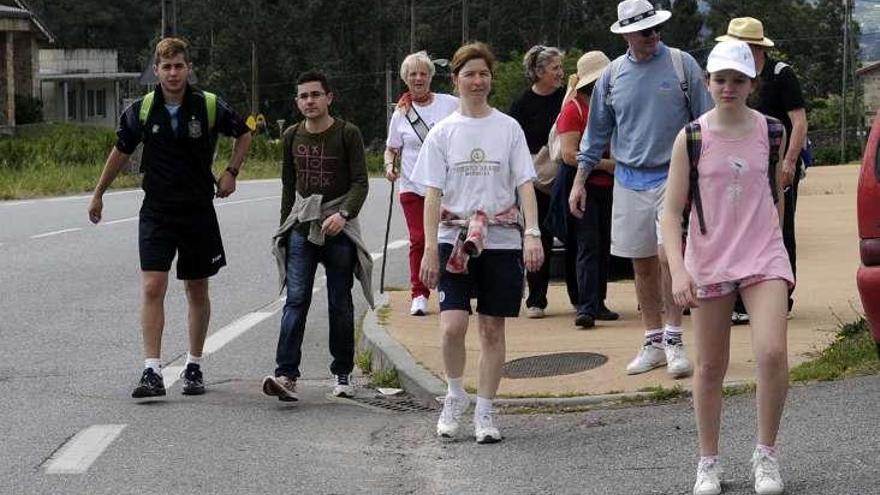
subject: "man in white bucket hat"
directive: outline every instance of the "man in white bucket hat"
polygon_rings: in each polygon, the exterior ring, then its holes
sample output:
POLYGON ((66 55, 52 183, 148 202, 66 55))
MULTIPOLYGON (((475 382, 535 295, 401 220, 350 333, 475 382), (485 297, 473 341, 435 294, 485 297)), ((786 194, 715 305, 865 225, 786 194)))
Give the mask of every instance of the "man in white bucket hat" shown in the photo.
MULTIPOLYGON (((716 38, 716 41, 738 40, 746 42, 751 49, 754 58, 759 81, 758 90, 750 102, 750 106, 762 113, 778 119, 782 122, 789 137, 782 164, 782 184, 784 188, 783 240, 795 275, 796 267, 795 214, 799 184, 804 172, 804 164, 801 155, 807 136, 808 125, 805 109, 805 102, 799 81, 792 67, 785 63, 771 58, 767 55, 767 50, 774 46, 774 42, 765 36, 762 21, 751 17, 733 18, 729 23, 727 33, 716 38)), ((732 318, 735 324, 747 323, 749 319, 741 300, 738 298, 732 318)), ((792 296, 794 288, 789 289, 788 310, 790 315, 794 302, 792 296)))
POLYGON ((569 201, 572 214, 581 218, 586 204, 585 179, 598 164, 609 142, 616 162, 612 214, 611 254, 633 259, 637 297, 645 330, 645 340, 637 355, 626 367, 627 374, 641 373, 666 365, 668 373, 677 378, 686 376, 692 371, 682 343, 681 308, 676 307, 671 294, 671 279, 662 246, 659 223, 674 137, 683 127, 713 106, 703 78, 703 72, 693 57, 676 49, 667 47, 660 41, 660 26, 672 16, 669 11, 659 10, 646 0, 624 0, 618 4, 618 19, 609 30, 621 35, 629 46, 627 52, 612 62, 599 78, 592 94, 587 128, 582 139, 577 159, 579 168, 569 201))

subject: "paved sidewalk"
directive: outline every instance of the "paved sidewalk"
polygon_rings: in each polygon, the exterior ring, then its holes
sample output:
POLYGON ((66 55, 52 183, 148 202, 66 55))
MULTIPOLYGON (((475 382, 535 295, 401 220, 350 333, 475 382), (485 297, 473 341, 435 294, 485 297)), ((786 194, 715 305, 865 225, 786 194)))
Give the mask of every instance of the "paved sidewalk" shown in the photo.
MULTIPOLYGON (((849 321, 855 319, 861 307, 855 283, 855 275, 859 262, 855 201, 858 166, 810 168, 808 176, 801 184, 797 216, 798 262, 798 284, 793 319, 789 321, 789 342, 790 364, 794 366, 831 341, 837 329, 838 320, 849 321)), ((656 385, 690 387, 691 379, 672 380, 663 368, 639 375, 628 376, 623 369, 641 346, 643 331, 638 314, 633 282, 609 283, 608 306, 623 316, 618 322, 598 322, 596 329, 580 330, 574 326, 574 311, 568 303, 564 285, 552 285, 548 295, 551 302, 545 319, 533 320, 522 317, 507 320, 507 360, 551 353, 581 351, 600 353, 608 357, 607 363, 595 369, 579 373, 545 378, 503 379, 499 391, 500 397, 592 395, 620 392, 633 392, 656 385)), ((436 297, 431 297, 428 317, 408 316, 409 292, 389 292, 390 313, 382 316, 385 331, 411 354, 414 360, 436 377, 443 379, 436 297)), ((732 329, 730 366, 727 376, 728 383, 754 381, 754 367, 748 326, 737 326, 732 329)), ((475 316, 468 331, 465 382, 468 389, 475 389, 479 350, 475 316)), ((689 316, 684 318, 685 344, 692 344, 689 316)))

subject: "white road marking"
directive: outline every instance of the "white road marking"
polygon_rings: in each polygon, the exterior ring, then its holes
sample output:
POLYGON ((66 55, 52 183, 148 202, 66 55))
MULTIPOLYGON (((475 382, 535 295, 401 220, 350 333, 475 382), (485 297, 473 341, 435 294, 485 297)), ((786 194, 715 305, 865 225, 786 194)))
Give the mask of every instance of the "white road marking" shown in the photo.
POLYGON ((80 474, 85 472, 101 454, 116 438, 127 425, 123 424, 107 424, 103 425, 94 425, 80 431, 68 441, 57 451, 52 456, 44 465, 46 474, 80 474))
MULTIPOLYGON (((395 250, 409 245, 409 240, 405 239, 399 239, 389 243, 387 249, 390 250, 395 250)), ((382 258, 383 254, 380 252, 369 253, 371 257, 374 261, 382 258)))
POLYGON ((388 244, 388 249, 391 250, 395 250, 409 245, 409 240, 405 239, 399 239, 388 244))
POLYGON ((74 232, 82 230, 81 228, 67 228, 69 229, 64 229, 31 236, 31 239, 38 239, 48 237, 65 233, 74 232))
POLYGON ((274 312, 257 311, 245 315, 232 323, 213 333, 207 339, 203 351, 203 355, 209 355, 218 351, 227 344, 242 334, 246 331, 272 316, 274 312))
POLYGON ((282 197, 279 195, 274 195, 272 196, 266 196, 262 197, 239 200, 235 201, 231 201, 216 203, 216 207, 224 206, 240 204, 256 202, 270 200, 276 200, 282 197))
POLYGON ((166 389, 171 388, 174 384, 180 377, 180 374, 183 369, 183 366, 169 366, 162 369, 161 373, 163 378, 163 382, 166 389))
POLYGON ((96 225, 100 226, 108 226, 123 223, 135 221, 139 219, 138 215, 133 217, 129 217, 115 220, 112 221, 102 222, 96 225))

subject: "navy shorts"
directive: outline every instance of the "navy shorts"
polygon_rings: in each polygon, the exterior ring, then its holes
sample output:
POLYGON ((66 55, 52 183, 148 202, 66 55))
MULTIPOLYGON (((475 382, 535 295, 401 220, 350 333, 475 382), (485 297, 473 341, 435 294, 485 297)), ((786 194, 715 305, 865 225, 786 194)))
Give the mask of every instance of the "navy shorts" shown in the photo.
POLYGON ((226 260, 216 214, 212 204, 196 206, 166 207, 151 206, 145 203, 140 210, 139 221, 139 247, 141 270, 146 271, 169 271, 174 258, 177 253, 177 278, 183 280, 194 280, 207 278, 216 274, 220 268, 226 265, 226 260))
POLYGON ((440 311, 453 310, 464 310, 472 313, 470 299, 476 296, 477 302, 476 312, 482 315, 498 317, 518 317, 524 291, 524 271, 522 250, 486 249, 478 257, 469 259, 467 275, 446 272, 446 264, 453 248, 452 244, 440 243, 439 248, 440 270, 438 288, 440 311))

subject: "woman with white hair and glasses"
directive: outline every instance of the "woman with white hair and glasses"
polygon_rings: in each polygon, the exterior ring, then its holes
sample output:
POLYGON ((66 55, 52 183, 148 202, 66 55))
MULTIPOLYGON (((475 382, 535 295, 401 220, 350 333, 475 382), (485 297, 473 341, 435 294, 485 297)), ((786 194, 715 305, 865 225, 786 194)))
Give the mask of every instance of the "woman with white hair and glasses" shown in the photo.
MULTIPOLYGON (((525 134, 529 150, 534 160, 548 141, 549 132, 559 114, 566 90, 563 84, 562 51, 557 48, 537 45, 529 49, 524 56, 523 63, 527 78, 531 84, 511 105, 509 113, 521 126, 525 134)), ((536 272, 527 274, 529 292, 526 304, 528 318, 543 318, 547 303, 547 293, 549 278, 549 261, 536 272)), ((539 225, 542 224, 550 208, 550 191, 537 182, 535 190, 537 200, 539 225)), ((541 239, 545 257, 549 259, 552 247, 553 237, 549 232, 544 232, 541 239)), ((570 298, 575 305, 577 298, 569 286, 570 298)))
POLYGON ((431 82, 435 72, 435 65, 424 50, 408 55, 401 64, 400 75, 408 89, 398 101, 397 108, 390 121, 384 156, 386 176, 390 182, 399 182, 399 197, 408 229, 410 242, 409 259, 412 302, 410 312, 412 316, 423 316, 427 311, 427 303, 430 291, 418 277, 424 249, 423 211, 425 191, 424 187, 410 180, 420 149, 429 129, 458 108, 458 99, 451 95, 431 92, 431 82), (394 165, 398 159, 400 163, 399 169, 394 165))

